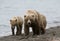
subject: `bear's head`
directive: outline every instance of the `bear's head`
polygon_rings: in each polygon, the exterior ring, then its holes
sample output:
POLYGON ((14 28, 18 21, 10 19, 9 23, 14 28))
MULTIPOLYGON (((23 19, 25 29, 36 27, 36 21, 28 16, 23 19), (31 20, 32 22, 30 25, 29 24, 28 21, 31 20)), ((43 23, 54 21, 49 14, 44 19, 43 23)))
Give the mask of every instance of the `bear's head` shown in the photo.
POLYGON ((13 27, 14 26, 17 24, 17 20, 16 17, 12 17, 14 18, 10 19, 10 23, 13 27))
POLYGON ((37 19, 38 21, 38 16, 36 11, 34 10, 27 10, 26 14, 24 16, 24 21, 25 21, 27 25, 31 25, 31 24, 36 22, 37 19))

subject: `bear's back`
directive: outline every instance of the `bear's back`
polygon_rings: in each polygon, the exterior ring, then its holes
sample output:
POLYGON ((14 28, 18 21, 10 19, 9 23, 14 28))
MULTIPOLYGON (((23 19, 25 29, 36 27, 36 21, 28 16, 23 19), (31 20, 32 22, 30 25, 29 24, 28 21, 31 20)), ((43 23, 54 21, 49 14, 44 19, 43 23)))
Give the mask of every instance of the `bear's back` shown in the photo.
POLYGON ((18 23, 23 24, 23 18, 19 16, 16 16, 17 22, 18 23))

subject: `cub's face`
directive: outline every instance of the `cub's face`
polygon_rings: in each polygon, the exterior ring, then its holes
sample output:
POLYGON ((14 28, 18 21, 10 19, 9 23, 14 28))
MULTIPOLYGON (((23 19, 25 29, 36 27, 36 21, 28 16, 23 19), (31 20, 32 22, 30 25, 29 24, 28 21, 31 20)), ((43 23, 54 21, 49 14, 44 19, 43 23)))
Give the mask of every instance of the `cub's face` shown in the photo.
POLYGON ((35 22, 35 18, 36 18, 34 14, 28 14, 30 15, 26 14, 28 15, 24 15, 24 21, 29 25, 30 25, 35 22))
POLYGON ((12 19, 11 21, 10 19, 10 23, 13 27, 14 26, 17 24, 17 19, 12 19))

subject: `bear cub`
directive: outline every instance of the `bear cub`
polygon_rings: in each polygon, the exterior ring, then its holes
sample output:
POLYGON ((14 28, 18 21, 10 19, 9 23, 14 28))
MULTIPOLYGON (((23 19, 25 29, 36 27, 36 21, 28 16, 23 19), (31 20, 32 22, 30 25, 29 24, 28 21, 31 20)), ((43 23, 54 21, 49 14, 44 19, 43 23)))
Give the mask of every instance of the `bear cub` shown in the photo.
POLYGON ((14 30, 16 26, 16 35, 19 35, 22 33, 22 29, 23 21, 22 17, 16 16, 15 16, 11 18, 10 21, 11 28, 12 32, 12 35, 15 35, 15 34, 14 30))

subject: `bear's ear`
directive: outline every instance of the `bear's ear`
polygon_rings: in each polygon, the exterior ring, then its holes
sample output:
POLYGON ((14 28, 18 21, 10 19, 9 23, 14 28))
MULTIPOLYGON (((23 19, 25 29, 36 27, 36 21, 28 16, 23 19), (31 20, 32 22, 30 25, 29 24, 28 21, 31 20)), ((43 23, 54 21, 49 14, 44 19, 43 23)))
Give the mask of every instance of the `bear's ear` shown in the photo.
POLYGON ((31 16, 34 17, 34 15, 31 16))
POLYGON ((12 22, 12 20, 9 21, 12 22))
POLYGON ((26 15, 23 16, 26 17, 26 15))
POLYGON ((18 19, 14 20, 17 21, 17 20, 18 19))

